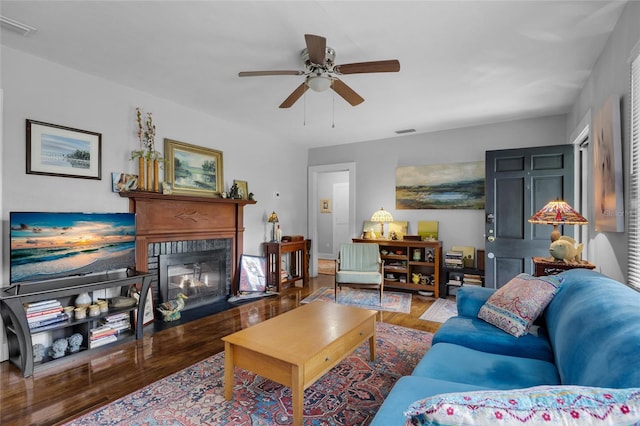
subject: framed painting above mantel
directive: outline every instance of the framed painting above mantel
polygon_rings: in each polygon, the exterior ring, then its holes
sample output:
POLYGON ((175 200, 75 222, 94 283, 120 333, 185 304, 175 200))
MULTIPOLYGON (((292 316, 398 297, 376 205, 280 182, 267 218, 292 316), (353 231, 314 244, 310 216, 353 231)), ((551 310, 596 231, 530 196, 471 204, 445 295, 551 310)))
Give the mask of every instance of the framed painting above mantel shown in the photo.
POLYGON ((202 147, 169 139, 164 139, 164 153, 167 164, 165 179, 170 183, 173 194, 178 194, 211 197, 219 197, 223 189, 224 184, 223 177, 223 155, 222 151, 202 147))

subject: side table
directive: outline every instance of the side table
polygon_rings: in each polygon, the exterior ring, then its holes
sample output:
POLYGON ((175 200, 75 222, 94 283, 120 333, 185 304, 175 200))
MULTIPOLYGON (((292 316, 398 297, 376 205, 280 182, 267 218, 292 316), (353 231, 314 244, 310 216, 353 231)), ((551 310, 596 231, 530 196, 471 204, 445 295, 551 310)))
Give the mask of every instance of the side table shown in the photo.
POLYGON ((263 246, 265 256, 267 259, 267 286, 279 292, 281 285, 292 284, 301 279, 305 285, 309 279, 308 264, 309 266, 309 251, 311 244, 311 240, 308 239, 304 240, 283 242, 266 242, 263 246), (286 269, 282 269, 282 260, 287 254, 289 262, 286 269))
POLYGON ((585 261, 570 263, 566 263, 561 261, 557 261, 553 258, 533 257, 535 276, 539 276, 554 275, 563 272, 563 271, 577 268, 594 269, 595 265, 588 263, 590 262, 585 261))

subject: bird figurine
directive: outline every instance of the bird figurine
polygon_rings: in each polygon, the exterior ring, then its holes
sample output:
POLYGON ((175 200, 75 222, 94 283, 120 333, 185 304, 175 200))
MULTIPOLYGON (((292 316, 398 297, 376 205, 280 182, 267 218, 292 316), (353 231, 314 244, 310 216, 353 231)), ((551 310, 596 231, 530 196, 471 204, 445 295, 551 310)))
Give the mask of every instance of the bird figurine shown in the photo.
POLYGON ((170 322, 181 318, 181 311, 185 306, 185 300, 189 297, 182 293, 178 293, 176 299, 165 302, 159 305, 157 309, 163 316, 163 320, 166 322, 170 322))

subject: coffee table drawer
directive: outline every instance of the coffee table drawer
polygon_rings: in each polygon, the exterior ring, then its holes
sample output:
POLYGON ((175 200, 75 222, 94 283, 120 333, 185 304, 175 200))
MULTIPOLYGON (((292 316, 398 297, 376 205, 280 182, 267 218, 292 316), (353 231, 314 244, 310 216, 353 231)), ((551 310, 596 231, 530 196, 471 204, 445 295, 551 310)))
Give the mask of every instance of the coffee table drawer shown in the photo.
POLYGON ((345 347, 343 338, 340 338, 329 345, 316 355, 308 360, 305 364, 305 382, 314 381, 339 362, 345 354, 345 347))
POLYGON ((365 339, 374 334, 375 328, 375 322, 371 321, 366 321, 368 322, 362 324, 354 330, 349 333, 345 336, 345 346, 348 351, 354 349, 364 342, 365 339))

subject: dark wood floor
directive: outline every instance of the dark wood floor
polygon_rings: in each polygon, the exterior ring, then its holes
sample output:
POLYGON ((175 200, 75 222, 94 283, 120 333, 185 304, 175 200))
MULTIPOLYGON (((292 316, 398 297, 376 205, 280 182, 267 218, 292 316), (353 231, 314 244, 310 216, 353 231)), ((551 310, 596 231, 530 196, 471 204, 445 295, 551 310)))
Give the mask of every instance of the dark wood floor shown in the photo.
MULTIPOLYGON (((0 362, 0 425, 51 425, 63 423, 143 387, 223 350, 222 337, 247 326, 247 315, 249 310, 258 311, 262 321, 299 306, 301 300, 318 287, 333 286, 333 276, 321 275, 311 280, 310 285, 303 288, 291 287, 282 291, 280 295, 259 300, 202 319, 154 333, 146 332, 143 340, 129 342, 88 354, 86 359, 74 359, 73 364, 64 363, 25 379, 17 368, 8 362, 0 362)), ((377 320, 430 332, 436 331, 440 324, 417 319, 435 299, 413 294, 410 314, 381 312, 377 320)))

